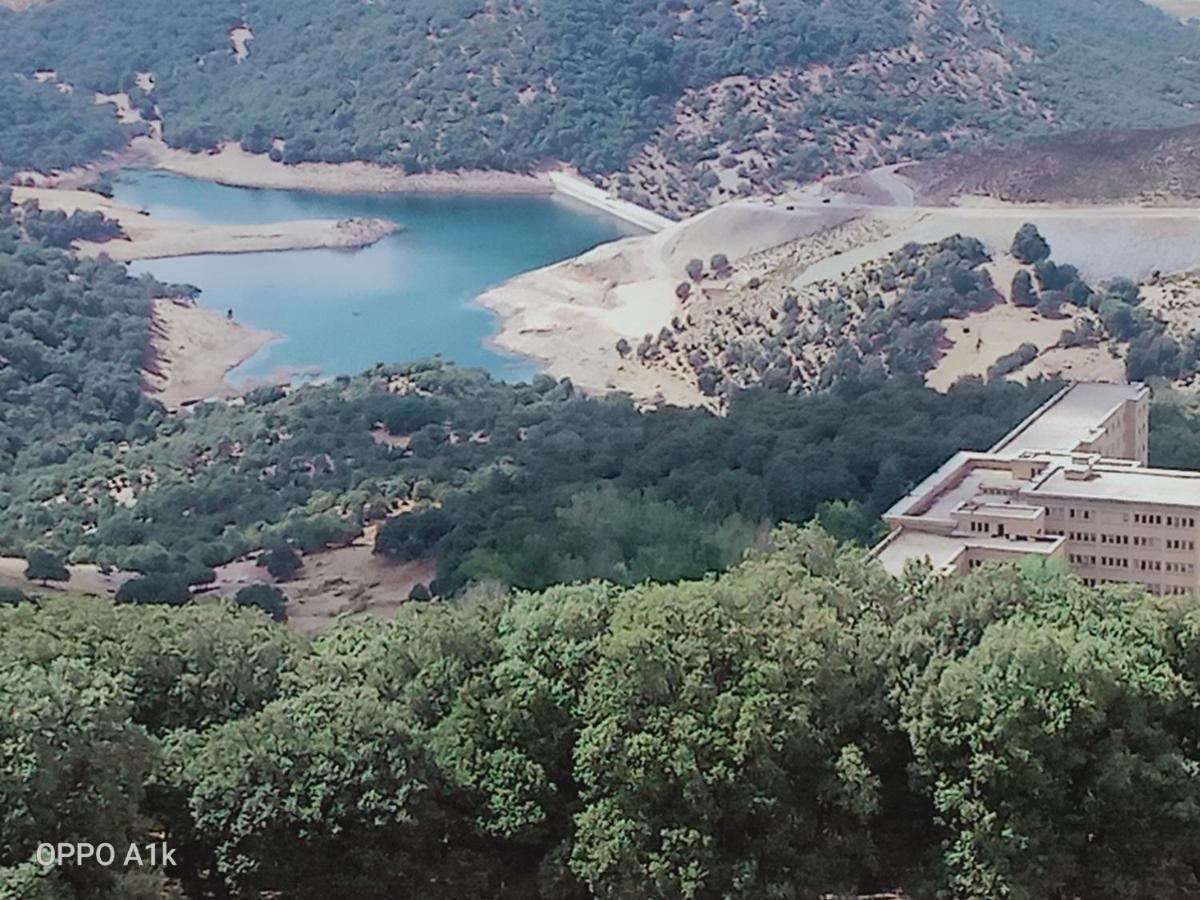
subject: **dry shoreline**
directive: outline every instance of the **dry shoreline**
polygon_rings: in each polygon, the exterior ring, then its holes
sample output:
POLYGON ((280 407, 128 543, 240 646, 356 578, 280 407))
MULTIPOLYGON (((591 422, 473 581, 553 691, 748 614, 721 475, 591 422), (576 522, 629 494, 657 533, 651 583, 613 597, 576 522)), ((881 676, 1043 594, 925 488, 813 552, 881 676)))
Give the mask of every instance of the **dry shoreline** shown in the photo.
POLYGON ((470 171, 409 174, 399 167, 367 162, 285 164, 271 160, 268 155, 248 153, 237 143, 224 143, 217 151, 198 153, 172 148, 160 140, 142 136, 134 139, 123 153, 117 156, 107 168, 152 168, 235 187, 309 191, 332 194, 375 193, 421 193, 519 195, 545 195, 553 192, 553 186, 538 176, 496 171, 470 171))
POLYGON ((206 399, 235 397, 240 391, 225 380, 229 372, 249 359, 265 346, 282 336, 245 326, 223 316, 218 312, 198 306, 190 300, 160 298, 152 303, 150 335, 154 361, 144 375, 143 391, 172 411, 206 399))
MULTIPOLYGON (((386 234, 391 223, 296 222, 268 226, 206 227, 154 221, 143 213, 75 188, 88 184, 99 170, 129 167, 150 168, 237 187, 344 193, 417 193, 562 196, 636 225, 650 236, 672 231, 677 222, 611 195, 573 171, 564 169, 533 175, 499 172, 472 172, 408 174, 399 169, 366 162, 284 164, 229 143, 210 153, 195 153, 174 149, 154 137, 139 137, 124 152, 106 163, 45 177, 26 173, 39 187, 16 187, 13 200, 37 199, 45 209, 95 209, 120 222, 132 240, 77 247, 82 255, 106 253, 116 261, 184 255, 323 246, 365 246, 386 234)), ((497 350, 534 361, 557 374, 568 374, 589 391, 626 390, 640 398, 687 404, 697 401, 694 387, 675 378, 647 372, 634 362, 611 371, 616 339, 658 330, 677 309, 673 290, 683 263, 675 260, 667 267, 657 257, 664 246, 674 258, 677 237, 638 254, 639 282, 585 285, 584 297, 564 296, 557 275, 575 267, 575 261, 521 276, 476 300, 499 315, 498 333, 489 341, 497 350), (537 297, 539 284, 553 297, 537 297)), ((156 313, 157 348, 163 373, 150 387, 171 407, 232 392, 223 376, 274 337, 251 331, 245 354, 233 324, 214 313, 193 307, 184 314, 160 303, 156 313)), ((593 252, 621 268, 624 251, 613 252, 610 245, 593 252)), ((578 286, 568 277, 567 293, 578 286)))
POLYGON ((228 186, 255 189, 300 190, 329 194, 369 193, 516 196, 543 196, 560 195, 603 211, 652 233, 674 224, 670 218, 612 195, 570 169, 528 174, 491 170, 469 170, 410 174, 398 167, 362 161, 286 164, 272 160, 268 155, 250 153, 235 143, 225 143, 216 151, 192 152, 169 147, 159 138, 143 136, 133 139, 127 149, 104 163, 47 176, 24 172, 25 177, 44 187, 71 188, 87 187, 98 171, 133 168, 164 171, 228 186))
POLYGON ((589 393, 626 392, 639 402, 687 406, 707 403, 693 379, 680 372, 642 365, 631 351, 623 358, 616 345, 622 338, 634 349, 645 335, 656 335, 675 318, 686 318, 687 306, 675 293, 691 258, 706 260, 720 252, 735 260, 819 231, 846 214, 821 208, 805 213, 787 213, 758 202, 737 200, 652 233, 604 244, 574 259, 518 276, 484 293, 475 301, 499 315, 502 326, 491 342, 500 349, 539 361, 555 377, 569 377, 576 386, 589 393))

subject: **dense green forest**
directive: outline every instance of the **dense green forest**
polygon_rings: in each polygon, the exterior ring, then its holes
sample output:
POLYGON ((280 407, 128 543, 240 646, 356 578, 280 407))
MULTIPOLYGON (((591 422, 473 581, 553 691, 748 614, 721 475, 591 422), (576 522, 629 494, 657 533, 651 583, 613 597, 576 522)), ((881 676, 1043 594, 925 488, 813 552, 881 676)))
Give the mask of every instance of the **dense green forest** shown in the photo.
POLYGON ((964 382, 944 396, 912 380, 846 380, 825 394, 795 397, 759 390, 737 396, 725 418, 692 408, 642 413, 625 397, 586 398, 548 377, 515 386, 491 381, 485 374, 433 361, 377 370, 362 377, 296 389, 255 391, 242 406, 208 405, 184 419, 149 413, 144 439, 79 448, 41 443, 39 464, 0 476, 7 512, 0 525, 2 547, 17 553, 36 545, 84 561, 149 573, 187 573, 197 584, 212 579, 211 568, 264 545, 312 551, 344 540, 402 507, 409 513, 383 525, 376 549, 394 558, 437 557, 443 593, 475 580, 538 588, 562 580, 603 577, 626 583, 694 577, 729 565, 773 521, 806 521, 820 512, 840 536, 870 542, 880 512, 958 448, 985 448, 1048 396, 1054 385, 964 382), (378 440, 389 426, 400 441, 378 440))
POLYGON ((1088 589, 1056 567, 986 568, 968 577, 939 578, 917 566, 897 580, 818 531, 788 528, 774 535, 773 548, 718 579, 628 589, 597 583, 407 608, 393 623, 346 624, 310 643, 261 616, 216 604, 169 610, 52 600, 0 608, 0 703, 11 712, 0 723, 0 894, 25 900, 148 900, 162 896, 163 875, 86 867, 45 874, 31 859, 38 841, 168 840, 178 858, 166 876, 191 896, 318 898, 607 898, 611 900, 812 897, 903 888, 915 897, 1135 897, 1194 896, 1200 889, 1199 614, 1192 598, 1154 598, 1127 587, 1088 589))
MULTIPOLYGON (((0 462, 0 482, 65 459, 74 451, 152 435, 162 420, 162 408, 142 397, 140 372, 149 362, 149 300, 176 290, 147 279, 131 279, 123 266, 79 259, 41 243, 22 242, 22 234, 9 215, 10 202, 6 189, 0 196, 0 294, 0 462)), ((11 496, 6 487, 0 488, 0 508, 6 507, 11 496)), ((44 235, 35 227, 38 236, 53 239, 54 229, 48 227, 44 235)), ((39 226, 50 223, 46 217, 35 217, 39 226)))
MULTIPOLYGON (((120 149, 137 132, 117 124, 110 106, 97 106, 87 92, 60 93, 53 83, 37 83, 30 77, 32 70, 18 73, 10 67, 0 70, 0 119, 5 125, 0 131, 0 182, 6 182, 15 169, 32 168, 44 170, 72 166, 100 157, 106 152, 120 149)), ((6 41, 10 25, 5 19, 7 11, 0 8, 0 42, 6 41)))
MULTIPOLYGON (((900 155, 935 152, 951 139, 1081 127, 1193 123, 1200 94, 1200 33, 1134 0, 995 0, 999 24, 992 26, 991 8, 955 10, 947 3, 916 11, 909 2, 787 0, 745 6, 684 0, 549 0, 536 4, 502 0, 410 0, 368 4, 205 0, 195 2, 55 0, 20 13, 0 9, 0 57, 8 71, 29 78, 35 70, 54 69, 74 94, 25 87, 8 100, 11 124, 0 137, 0 161, 13 166, 79 163, 116 144, 117 127, 80 99, 92 91, 126 91, 147 115, 161 114, 169 143, 200 150, 230 138, 263 153, 280 137, 284 161, 370 159, 421 169, 467 167, 522 169, 552 158, 572 162, 590 172, 617 172, 672 115, 676 100, 729 76, 801 75, 809 66, 831 66, 840 73, 834 88, 804 100, 802 109, 779 110, 781 132, 772 151, 789 178, 803 180, 843 166, 834 142, 839 130, 867 124, 904 144, 900 155), (965 48, 995 54, 1005 62, 976 87, 938 84, 939 67, 965 48), (253 35, 246 58, 234 55, 230 30, 245 25, 253 35), (139 71, 155 76, 150 94, 135 86, 139 71), (864 59, 873 63, 861 72, 846 67, 864 59), (1046 114, 1020 111, 1030 101, 1046 114)), ((661 145, 671 163, 715 177, 703 155, 725 142, 715 133, 698 145, 661 145)), ((757 134, 751 109, 737 105, 724 118, 745 134, 757 134)))

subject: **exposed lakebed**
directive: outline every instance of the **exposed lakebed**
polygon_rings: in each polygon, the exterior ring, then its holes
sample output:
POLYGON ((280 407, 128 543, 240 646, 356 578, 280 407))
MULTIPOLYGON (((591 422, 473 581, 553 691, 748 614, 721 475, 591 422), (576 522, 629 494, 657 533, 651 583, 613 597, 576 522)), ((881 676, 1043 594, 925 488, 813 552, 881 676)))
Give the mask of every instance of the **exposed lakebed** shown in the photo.
POLYGON ((160 172, 128 171, 115 184, 115 199, 161 218, 208 224, 261 224, 299 219, 368 217, 395 220, 402 229, 369 248, 353 252, 328 250, 185 257, 133 263, 133 273, 149 272, 164 282, 193 284, 201 289, 200 305, 232 314, 244 324, 283 335, 233 373, 234 381, 284 376, 354 374, 380 362, 397 362, 439 354, 462 365, 480 367, 505 380, 526 378, 538 369, 533 361, 504 355, 487 345, 498 326, 494 315, 473 303, 480 292, 521 273, 571 257, 606 241, 641 232, 606 214, 554 197, 495 197, 460 195, 329 195, 307 192, 234 188, 160 172))

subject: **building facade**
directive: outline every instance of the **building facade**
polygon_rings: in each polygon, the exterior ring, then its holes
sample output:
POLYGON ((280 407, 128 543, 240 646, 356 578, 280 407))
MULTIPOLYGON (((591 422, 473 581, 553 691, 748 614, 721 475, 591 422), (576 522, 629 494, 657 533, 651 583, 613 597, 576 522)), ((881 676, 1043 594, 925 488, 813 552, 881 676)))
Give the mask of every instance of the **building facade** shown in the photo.
POLYGON ((960 452, 898 502, 884 516, 892 532, 872 553, 892 572, 899 573, 909 559, 925 559, 941 572, 967 571, 989 561, 1018 559, 1032 554, 1064 561, 1087 583, 1133 582, 1159 594, 1200 593, 1200 473, 1157 469, 1148 467, 1149 392, 1146 386, 1080 383, 1065 388, 986 453, 960 452))

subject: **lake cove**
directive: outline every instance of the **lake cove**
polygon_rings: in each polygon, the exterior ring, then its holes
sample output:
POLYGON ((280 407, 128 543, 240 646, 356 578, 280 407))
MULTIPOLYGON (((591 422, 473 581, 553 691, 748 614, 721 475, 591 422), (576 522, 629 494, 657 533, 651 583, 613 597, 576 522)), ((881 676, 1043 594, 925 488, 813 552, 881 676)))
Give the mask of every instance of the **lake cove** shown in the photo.
POLYGON ((487 345, 497 328, 496 316, 473 303, 481 292, 514 276, 579 254, 601 243, 641 232, 636 227, 559 197, 495 197, 460 195, 340 195, 234 188, 160 172, 127 171, 115 182, 114 199, 162 218, 209 224, 258 224, 301 219, 368 217, 394 220, 403 229, 366 249, 353 252, 330 250, 183 257, 132 263, 133 274, 150 273, 163 282, 192 284, 202 289, 199 304, 223 312, 230 309, 239 322, 284 335, 232 373, 233 381, 297 376, 355 374, 381 362, 399 362, 438 354, 461 365, 479 367, 507 380, 525 379, 538 370, 535 361, 504 355, 487 345))

